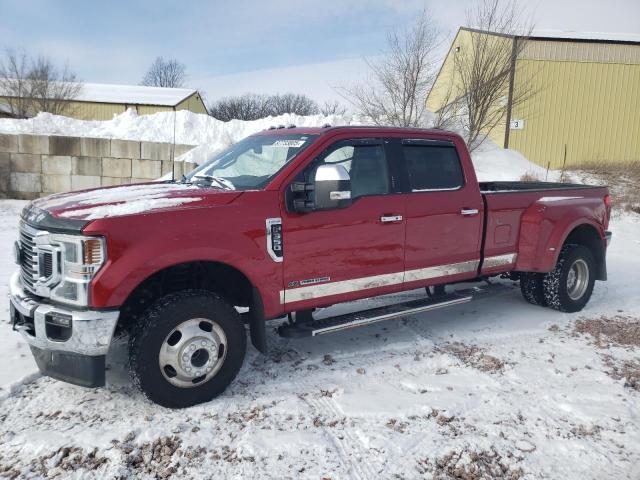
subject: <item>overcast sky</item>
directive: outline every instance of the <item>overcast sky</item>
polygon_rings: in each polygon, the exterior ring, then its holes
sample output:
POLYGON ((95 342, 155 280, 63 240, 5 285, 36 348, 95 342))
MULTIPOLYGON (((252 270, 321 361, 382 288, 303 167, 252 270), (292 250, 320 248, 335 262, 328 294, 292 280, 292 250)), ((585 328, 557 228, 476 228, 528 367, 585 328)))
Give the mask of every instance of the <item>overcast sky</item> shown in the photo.
MULTIPOLYGON (((248 91, 305 93, 319 100, 339 98, 333 87, 348 84, 363 75, 363 57, 375 57, 385 49, 385 32, 406 27, 425 6, 450 38, 465 21, 465 11, 474 0, 263 0, 171 1, 147 0, 143 1, 31 0, 0 0, 0 46, 22 48, 33 54, 45 53, 61 63, 66 61, 84 82, 138 84, 148 66, 156 56, 174 57, 187 65, 189 87, 201 89, 209 100, 248 91)), ((640 0, 530 0, 522 3, 539 29, 567 30, 640 34, 640 0)))

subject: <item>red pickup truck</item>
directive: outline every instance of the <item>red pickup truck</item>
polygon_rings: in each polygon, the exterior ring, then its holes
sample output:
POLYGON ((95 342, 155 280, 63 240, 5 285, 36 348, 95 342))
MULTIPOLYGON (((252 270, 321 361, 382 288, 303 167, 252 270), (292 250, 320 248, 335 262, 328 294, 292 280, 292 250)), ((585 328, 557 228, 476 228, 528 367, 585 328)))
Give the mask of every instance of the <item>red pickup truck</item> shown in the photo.
POLYGON ((78 385, 99 386, 105 383, 105 357, 116 329, 129 332, 130 367, 135 382, 150 399, 167 407, 184 407, 212 399, 223 392, 241 368, 246 348, 246 324, 253 344, 261 353, 267 350, 266 322, 289 314, 289 322, 280 322, 279 334, 288 337, 313 336, 469 301, 474 296, 444 286, 502 275, 519 281, 524 298, 531 303, 571 313, 582 309, 591 296, 595 280, 605 280, 610 202, 607 188, 569 184, 477 181, 466 143, 457 134, 431 130, 368 127, 272 128, 237 142, 178 181, 130 185, 60 194, 37 200, 24 209, 14 256, 20 268, 11 279, 10 295, 12 322, 29 344, 42 373, 78 385), (314 318, 314 308, 418 288, 426 290, 423 299, 318 320, 314 318))

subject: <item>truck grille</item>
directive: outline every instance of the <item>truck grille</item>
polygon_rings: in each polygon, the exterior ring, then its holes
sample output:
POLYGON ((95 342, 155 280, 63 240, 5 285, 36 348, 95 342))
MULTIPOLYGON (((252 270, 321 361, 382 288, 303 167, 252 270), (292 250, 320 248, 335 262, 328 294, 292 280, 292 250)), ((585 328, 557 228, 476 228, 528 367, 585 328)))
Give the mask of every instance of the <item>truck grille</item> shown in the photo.
POLYGON ((21 275, 23 287, 33 293, 35 292, 34 285, 38 275, 38 259, 35 250, 34 236, 38 232, 22 223, 20 225, 20 246, 21 253, 20 257, 21 275))
POLYGON ((23 287, 30 292, 35 294, 35 284, 39 281, 45 281, 53 276, 53 261, 52 254, 48 252, 40 252, 39 256, 35 246, 35 237, 39 231, 22 222, 19 229, 20 245, 21 252, 20 257, 21 276, 23 287))

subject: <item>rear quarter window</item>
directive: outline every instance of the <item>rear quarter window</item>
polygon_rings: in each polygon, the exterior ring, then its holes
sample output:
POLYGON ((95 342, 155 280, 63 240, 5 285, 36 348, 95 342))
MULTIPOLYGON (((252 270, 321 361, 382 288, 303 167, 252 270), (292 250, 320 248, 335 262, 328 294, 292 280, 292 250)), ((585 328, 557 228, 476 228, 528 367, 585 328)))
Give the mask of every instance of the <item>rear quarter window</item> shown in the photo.
POLYGON ((451 146, 407 145, 402 145, 411 191, 416 192, 424 191, 457 189, 464 185, 464 177, 460 161, 455 147, 451 146))

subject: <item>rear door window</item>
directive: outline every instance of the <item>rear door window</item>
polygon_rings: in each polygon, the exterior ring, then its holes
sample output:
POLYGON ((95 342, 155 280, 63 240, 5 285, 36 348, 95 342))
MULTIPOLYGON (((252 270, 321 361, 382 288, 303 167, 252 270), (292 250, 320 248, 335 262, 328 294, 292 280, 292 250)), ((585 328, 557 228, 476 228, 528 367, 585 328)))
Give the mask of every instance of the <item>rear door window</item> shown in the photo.
POLYGON ((454 146, 415 144, 403 144, 402 147, 411 190, 413 192, 445 190, 452 190, 460 188, 464 185, 464 175, 457 152, 454 146))

